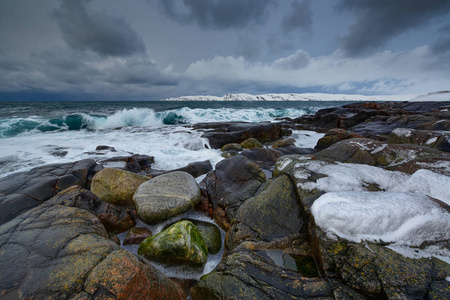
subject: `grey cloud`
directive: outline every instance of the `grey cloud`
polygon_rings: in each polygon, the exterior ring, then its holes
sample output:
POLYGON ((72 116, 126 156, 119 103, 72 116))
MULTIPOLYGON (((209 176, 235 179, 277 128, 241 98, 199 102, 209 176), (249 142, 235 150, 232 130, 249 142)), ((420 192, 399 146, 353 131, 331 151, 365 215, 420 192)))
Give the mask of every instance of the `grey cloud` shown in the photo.
POLYGON ((307 30, 307 31, 311 29, 312 21, 312 12, 309 0, 305 0, 301 2, 295 1, 291 2, 291 9, 288 15, 283 18, 281 25, 282 30, 283 34, 287 34, 298 29, 307 30))
POLYGON ((439 37, 435 44, 434 44, 432 48, 434 53, 438 55, 444 53, 448 53, 446 54, 450 55, 450 24, 447 25, 439 29, 438 33, 439 37))
POLYGON ((110 56, 127 56, 139 53, 145 53, 146 49, 141 37, 133 30, 128 22, 122 17, 118 16, 114 16, 102 11, 89 11, 87 6, 92 0, 62 0, 60 7, 53 12, 53 15, 56 20, 63 35, 64 40, 70 47, 81 50, 91 50, 101 55, 110 56))
POLYGON ((103 57, 91 51, 78 51, 63 45, 63 47, 54 47, 48 50, 34 53, 28 58, 14 61, 15 66, 14 70, 0 58, 0 92, 40 92, 79 94, 106 95, 113 97, 143 97, 153 95, 154 91, 178 85, 180 80, 179 75, 168 68, 164 69, 146 55, 137 55, 124 58, 110 57, 103 57))
POLYGON ((170 71, 163 70, 154 62, 146 58, 134 58, 129 60, 124 64, 114 64, 105 70, 106 74, 105 81, 114 84, 146 86, 176 86, 179 80, 177 74, 170 71))
POLYGON ((310 57, 308 53, 302 50, 298 50, 292 55, 288 57, 279 59, 275 61, 272 65, 273 67, 281 69, 290 70, 296 70, 304 68, 309 65, 310 59, 310 57))
POLYGON ((367 54, 383 46, 386 42, 409 29, 415 28, 425 24, 436 17, 443 16, 450 13, 450 1, 446 0, 432 0, 422 1, 400 0, 368 0, 364 1, 358 0, 341 0, 337 8, 354 13, 357 17, 355 22, 351 27, 349 33, 340 39, 342 48, 348 56, 359 56, 367 54))
POLYGON ((169 0, 160 0, 159 3, 165 13, 176 21, 183 23, 196 23, 204 28, 215 29, 241 28, 251 24, 258 23, 266 21, 266 16, 270 7, 276 3, 274 0, 183 0, 183 5, 179 1, 169 0))

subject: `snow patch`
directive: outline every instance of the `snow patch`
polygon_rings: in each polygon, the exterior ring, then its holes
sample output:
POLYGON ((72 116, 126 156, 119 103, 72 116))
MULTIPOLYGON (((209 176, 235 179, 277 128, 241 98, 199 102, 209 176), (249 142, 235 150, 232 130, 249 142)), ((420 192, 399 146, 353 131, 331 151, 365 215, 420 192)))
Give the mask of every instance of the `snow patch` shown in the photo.
POLYGON ((296 140, 295 145, 296 146, 300 148, 314 148, 317 144, 317 142, 326 134, 322 133, 318 133, 313 131, 301 130, 293 130, 292 133, 291 137, 295 139, 296 140))
POLYGON ((392 131, 392 133, 393 133, 398 136, 405 137, 410 137, 412 132, 412 130, 411 129, 401 128, 397 128, 392 131))
POLYGON ((382 151, 389 145, 386 144, 384 144, 380 146, 371 151, 371 154, 375 154, 382 151))
POLYGON ((434 137, 430 139, 426 142, 426 145, 430 145, 435 143, 436 142, 438 138, 436 137, 434 137))
MULTIPOLYGON (((311 171, 328 176, 319 179, 315 182, 311 181, 301 183, 297 186, 309 191, 315 188, 328 192, 349 191, 365 191, 368 185, 378 186, 380 190, 385 191, 418 193, 425 194, 438 199, 450 205, 450 177, 424 169, 420 169, 411 175, 396 171, 390 171, 368 165, 358 164, 347 164, 343 163, 331 164, 321 161, 307 161, 299 163, 299 166, 311 171)), ((301 178, 307 177, 306 170, 299 169, 295 171, 294 176, 301 178)))
POLYGON ((375 242, 389 242, 398 245, 419 246, 426 241, 439 241, 450 239, 450 214, 441 208, 434 202, 424 195, 410 193, 390 192, 331 192, 323 195, 316 200, 312 206, 311 210, 317 225, 324 230, 351 241, 359 243, 364 240, 375 242))

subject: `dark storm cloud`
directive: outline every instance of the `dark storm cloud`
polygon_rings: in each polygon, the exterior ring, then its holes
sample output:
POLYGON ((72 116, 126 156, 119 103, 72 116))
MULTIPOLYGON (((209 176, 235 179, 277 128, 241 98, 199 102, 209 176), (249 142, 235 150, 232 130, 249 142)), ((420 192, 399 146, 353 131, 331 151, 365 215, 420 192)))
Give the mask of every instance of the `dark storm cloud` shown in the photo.
POLYGON ((144 53, 146 50, 144 43, 138 34, 133 30, 128 22, 122 17, 118 16, 114 16, 102 11, 89 11, 87 6, 92 0, 62 0, 60 7, 54 11, 53 15, 56 19, 65 41, 71 47, 82 50, 91 50, 101 55, 110 56, 127 56, 139 53, 144 53))
POLYGON ((283 34, 287 34, 298 29, 309 30, 311 29, 312 21, 312 12, 309 0, 306 0, 301 2, 297 1, 293 1, 291 4, 291 9, 288 15, 284 17, 282 21, 281 26, 283 34))
POLYGON ((438 39, 434 45, 432 47, 435 54, 439 54, 444 53, 450 54, 450 24, 439 29, 438 34, 438 39))
POLYGON ((183 0, 183 6, 179 1, 169 0, 160 0, 159 3, 165 13, 173 19, 179 22, 186 23, 196 23, 204 28, 213 29, 241 28, 253 23, 264 22, 268 9, 275 4, 275 0, 183 0))
POLYGON ((348 56, 358 56, 366 54, 383 46, 389 40, 410 29, 416 28, 439 16, 444 16, 450 12, 450 1, 446 0, 431 0, 423 1, 401 0, 368 0, 364 1, 358 0, 341 0, 338 8, 349 11, 357 15, 355 23, 351 27, 349 33, 341 39, 341 44, 342 48, 348 56))

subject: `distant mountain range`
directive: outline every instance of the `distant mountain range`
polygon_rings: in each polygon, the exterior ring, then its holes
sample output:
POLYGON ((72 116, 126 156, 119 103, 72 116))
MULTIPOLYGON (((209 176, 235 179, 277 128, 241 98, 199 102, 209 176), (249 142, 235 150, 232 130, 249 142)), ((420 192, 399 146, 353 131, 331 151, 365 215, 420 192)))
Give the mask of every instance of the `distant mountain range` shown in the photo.
POLYGON ((221 97, 215 96, 185 96, 174 98, 167 98, 162 101, 450 101, 450 91, 439 91, 441 92, 436 92, 425 95, 375 95, 371 96, 363 95, 341 94, 309 93, 304 93, 298 94, 294 93, 278 94, 270 94, 254 95, 242 93, 232 94, 232 92, 221 97))

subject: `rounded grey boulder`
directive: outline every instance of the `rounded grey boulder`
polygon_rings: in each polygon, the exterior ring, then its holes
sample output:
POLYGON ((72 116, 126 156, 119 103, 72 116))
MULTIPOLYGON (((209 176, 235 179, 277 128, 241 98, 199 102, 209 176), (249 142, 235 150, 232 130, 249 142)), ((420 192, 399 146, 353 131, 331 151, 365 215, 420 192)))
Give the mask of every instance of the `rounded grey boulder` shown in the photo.
POLYGON ((136 191, 133 198, 137 212, 141 220, 149 224, 156 223, 187 211, 195 207, 200 202, 200 190, 193 176, 185 172, 177 171, 161 175, 141 184, 136 191))

